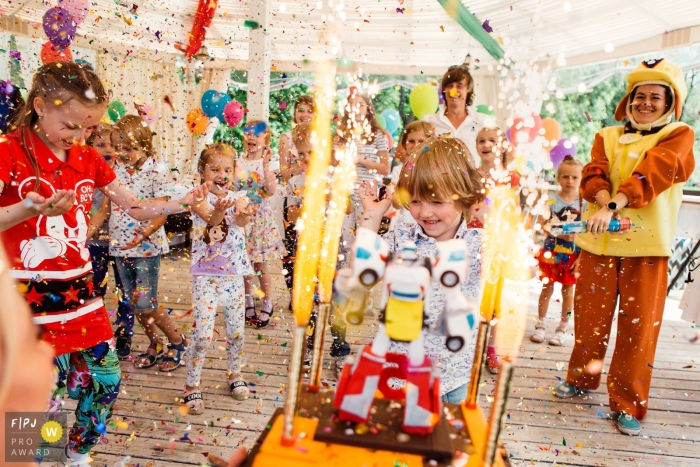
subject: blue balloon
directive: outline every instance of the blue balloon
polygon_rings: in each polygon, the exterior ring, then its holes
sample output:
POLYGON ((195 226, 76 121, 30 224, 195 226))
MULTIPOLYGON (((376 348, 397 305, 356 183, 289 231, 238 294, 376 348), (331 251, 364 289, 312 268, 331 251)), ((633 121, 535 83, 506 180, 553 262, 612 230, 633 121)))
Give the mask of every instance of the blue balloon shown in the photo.
POLYGON ((224 121, 223 116, 224 109, 227 104, 233 100, 225 93, 223 93, 213 90, 208 90, 202 95, 201 104, 202 111, 210 118, 218 117, 220 121, 224 121))
POLYGON ((394 109, 389 108, 384 110, 380 115, 386 120, 386 126, 385 130, 391 134, 395 134, 399 127, 401 123, 401 118, 399 112, 394 109))

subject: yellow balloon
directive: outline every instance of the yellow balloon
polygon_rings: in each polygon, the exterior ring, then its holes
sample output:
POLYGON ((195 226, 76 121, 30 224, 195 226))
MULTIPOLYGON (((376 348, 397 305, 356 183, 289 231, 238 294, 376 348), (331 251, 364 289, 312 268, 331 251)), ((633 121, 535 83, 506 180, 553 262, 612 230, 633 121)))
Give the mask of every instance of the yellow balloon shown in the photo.
POLYGON ((409 98, 410 106, 417 119, 421 119, 426 115, 435 113, 438 108, 439 102, 439 97, 436 88, 427 83, 423 83, 416 86, 412 91, 409 98))
POLYGON ((209 123, 209 118, 206 116, 201 108, 195 108, 190 111, 187 115, 186 119, 187 127, 191 133, 198 136, 202 134, 206 129, 209 123))

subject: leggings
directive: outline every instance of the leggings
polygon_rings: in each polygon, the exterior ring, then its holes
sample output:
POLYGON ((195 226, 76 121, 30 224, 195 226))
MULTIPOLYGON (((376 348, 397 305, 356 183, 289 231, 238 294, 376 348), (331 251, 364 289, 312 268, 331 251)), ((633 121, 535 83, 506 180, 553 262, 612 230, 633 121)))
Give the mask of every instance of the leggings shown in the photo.
POLYGON ((119 362, 112 341, 101 343, 91 348, 81 351, 59 355, 55 359, 58 375, 57 386, 52 396, 53 409, 60 407, 60 402, 67 390, 69 397, 78 401, 75 412, 76 420, 69 434, 69 448, 73 451, 82 454, 89 453, 99 442, 102 436, 106 434, 106 424, 112 413, 112 408, 119 393, 121 377, 119 362))
POLYGON ((245 318, 244 301, 244 276, 194 276, 192 297, 194 312, 194 318, 192 340, 186 355, 186 364, 187 368, 186 385, 194 388, 200 384, 202 369, 207 349, 212 342, 217 308, 220 303, 223 309, 225 321, 227 361, 229 374, 239 374, 241 366, 241 356, 243 351, 245 318))

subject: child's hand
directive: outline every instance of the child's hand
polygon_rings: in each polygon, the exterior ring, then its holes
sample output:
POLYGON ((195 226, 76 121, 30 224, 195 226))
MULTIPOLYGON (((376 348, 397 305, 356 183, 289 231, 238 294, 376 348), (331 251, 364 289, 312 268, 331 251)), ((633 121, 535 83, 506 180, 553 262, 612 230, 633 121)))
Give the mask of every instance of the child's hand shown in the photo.
POLYGON ((145 235, 145 230, 139 226, 134 227, 134 238, 129 242, 120 248, 120 250, 129 250, 139 245, 147 238, 145 235))
POLYGON ((29 192, 24 202, 28 204, 27 200, 32 203, 29 208, 44 216, 58 216, 69 212, 75 202, 75 192, 71 190, 59 190, 54 195, 47 199, 35 192, 29 192))
POLYGON ((234 213, 237 215, 244 214, 248 214, 248 210, 250 203, 247 197, 243 196, 235 200, 235 208, 234 213))
POLYGON ((369 182, 362 182, 359 188, 358 194, 362 202, 365 218, 381 218, 388 210, 391 206, 391 202, 393 193, 393 186, 389 185, 383 198, 379 199, 379 184, 377 180, 369 182))
POLYGON ((215 205, 214 209, 220 213, 224 213, 227 211, 237 203, 237 200, 229 198, 223 198, 218 200, 217 204, 215 205))
POLYGON ((184 197, 180 200, 180 204, 191 206, 196 205, 204 201, 209 193, 212 183, 213 182, 205 182, 205 183, 196 188, 192 190, 184 197))
POLYGON ((572 262, 570 266, 570 272, 571 270, 574 274, 578 274, 579 270, 580 256, 578 256, 575 261, 572 262))

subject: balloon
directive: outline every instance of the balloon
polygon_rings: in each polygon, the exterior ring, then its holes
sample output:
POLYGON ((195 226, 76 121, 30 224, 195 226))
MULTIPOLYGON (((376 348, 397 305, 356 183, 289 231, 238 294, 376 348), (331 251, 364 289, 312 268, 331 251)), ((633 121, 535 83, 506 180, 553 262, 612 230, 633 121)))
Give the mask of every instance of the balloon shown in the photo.
POLYGON ((546 141, 544 146, 547 147, 554 141, 555 142, 561 139, 562 132, 560 124, 555 120, 551 118, 546 118, 542 120, 542 129, 545 131, 540 130, 540 132, 546 141))
POLYGON ((156 122, 158 116, 157 115, 155 108, 147 104, 138 104, 134 103, 138 113, 149 126, 156 122))
POLYGON ((212 90, 208 90, 202 95, 201 102, 201 108, 205 115, 210 118, 219 117, 223 121, 223 113, 226 105, 231 102, 231 98, 227 94, 212 90))
POLYGON ((536 115, 532 115, 529 117, 523 118, 519 117, 515 118, 513 124, 510 128, 510 134, 513 144, 516 145, 523 143, 532 143, 538 135, 539 131, 542 126, 542 119, 536 115))
POLYGON ((60 7, 68 11, 77 25, 81 24, 85 19, 89 12, 89 6, 87 0, 59 0, 60 7))
POLYGON ((199 108, 195 108, 188 113, 186 119, 187 126, 190 132, 195 135, 201 135, 206 129, 209 123, 209 119, 203 111, 203 110, 199 108))
POLYGON ((43 20, 43 28, 51 43, 60 48, 67 48, 72 42, 75 36, 76 30, 76 24, 71 15, 67 10, 59 7, 55 7, 46 11, 43 20))
POLYGON ((40 53, 40 57, 42 64, 45 64, 58 61, 63 62, 73 61, 73 56, 69 47, 64 49, 54 46, 51 42, 47 42, 41 46, 42 48, 40 53))
POLYGON ((575 144, 568 138, 564 138, 559 140, 555 146, 550 149, 549 155, 555 169, 558 167, 558 166, 564 159, 567 156, 575 157, 577 153, 577 148, 575 144))
POLYGON ((380 114, 384 119, 386 123, 385 130, 391 134, 395 134, 399 127, 401 122, 400 114, 394 109, 386 109, 380 114))
POLYGON ((377 122, 378 122, 380 127, 384 130, 386 130, 386 121, 382 115, 376 115, 377 122))
POLYGON ((511 137, 511 133, 510 128, 507 128, 505 131, 505 135, 508 141, 512 144, 513 142, 511 137))
POLYGON ((225 121, 229 126, 234 127, 238 126, 242 122, 244 115, 244 108, 238 101, 233 101, 226 104, 224 108, 223 115, 225 121))
POLYGON ((387 139, 388 143, 388 147, 390 150, 394 147, 394 143, 392 135, 387 131, 385 131, 385 135, 387 139))
POLYGON ((113 101, 108 105, 107 112, 111 121, 115 123, 127 114, 125 105, 119 101, 113 101))
POLYGON ((490 106, 483 104, 479 104, 476 109, 477 113, 479 113, 491 116, 495 116, 495 111, 490 106))
POLYGON ((442 87, 441 83, 438 87, 438 88, 439 104, 444 104, 444 95, 442 89, 442 87))
POLYGON ((426 115, 435 113, 438 107, 439 101, 439 97, 436 88, 427 83, 423 83, 416 86, 411 92, 409 99, 410 107, 417 119, 421 119, 426 115))

